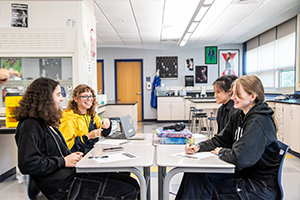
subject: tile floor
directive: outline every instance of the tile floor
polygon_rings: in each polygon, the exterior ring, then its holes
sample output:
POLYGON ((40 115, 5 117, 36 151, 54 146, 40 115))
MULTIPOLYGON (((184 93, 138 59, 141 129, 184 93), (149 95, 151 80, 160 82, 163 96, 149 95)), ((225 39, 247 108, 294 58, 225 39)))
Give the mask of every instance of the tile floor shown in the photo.
MULTIPOLYGON (((282 180, 282 184, 284 191, 284 200, 300 200, 300 159, 290 154, 288 154, 285 160, 283 168, 282 180)), ((27 194, 27 182, 28 180, 26 176, 17 173, 17 177, 11 177, 0 183, 0 200, 24 200, 28 199, 27 194)), ((165 126, 166 125, 170 125, 170 123, 144 122, 139 122, 138 127, 137 134, 150 133, 154 133, 156 128, 165 126)), ((151 200, 158 200, 158 194, 157 187, 158 189, 157 178, 157 166, 153 166, 151 169, 151 200)), ((178 174, 172 179, 170 187, 171 192, 176 192, 179 186, 181 180, 182 174, 178 174)), ((170 200, 174 200, 174 195, 170 194, 170 200)), ((42 196, 39 196, 38 200, 42 200, 46 199, 42 196)))

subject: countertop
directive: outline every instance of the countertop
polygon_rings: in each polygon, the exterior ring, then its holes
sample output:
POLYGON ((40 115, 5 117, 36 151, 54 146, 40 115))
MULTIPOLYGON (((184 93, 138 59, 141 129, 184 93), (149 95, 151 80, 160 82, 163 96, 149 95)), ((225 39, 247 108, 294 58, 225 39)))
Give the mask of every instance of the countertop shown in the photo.
POLYGON ((138 103, 137 101, 108 101, 106 105, 108 106, 111 105, 134 105, 138 103))
MULTIPOLYGON (((198 97, 182 96, 158 96, 161 97, 166 97, 164 98, 173 97, 181 97, 185 99, 189 99, 191 101, 195 103, 199 103, 201 102, 205 103, 216 102, 216 101, 215 97, 211 96, 207 97, 198 97)), ((274 97, 265 97, 265 101, 268 102, 275 102, 280 103, 295 104, 300 105, 300 99, 278 100, 274 100, 274 97)))

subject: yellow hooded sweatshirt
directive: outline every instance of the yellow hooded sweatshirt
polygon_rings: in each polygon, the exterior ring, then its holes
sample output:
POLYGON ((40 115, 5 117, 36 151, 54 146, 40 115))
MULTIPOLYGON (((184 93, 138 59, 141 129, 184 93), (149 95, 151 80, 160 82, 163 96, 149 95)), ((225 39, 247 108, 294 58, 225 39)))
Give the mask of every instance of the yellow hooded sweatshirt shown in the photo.
MULTIPOLYGON (((64 110, 62 113, 61 125, 60 123, 59 129, 64 137, 69 149, 70 149, 74 146, 75 141, 74 141, 77 136, 79 136, 83 144, 85 142, 84 141, 82 137, 83 136, 89 132, 89 126, 91 118, 92 117, 85 115, 80 115, 73 112, 73 110, 64 110)), ((93 119, 94 123, 96 123, 96 127, 99 129, 101 126, 101 122, 100 118, 98 114, 95 114, 95 116, 93 119)))

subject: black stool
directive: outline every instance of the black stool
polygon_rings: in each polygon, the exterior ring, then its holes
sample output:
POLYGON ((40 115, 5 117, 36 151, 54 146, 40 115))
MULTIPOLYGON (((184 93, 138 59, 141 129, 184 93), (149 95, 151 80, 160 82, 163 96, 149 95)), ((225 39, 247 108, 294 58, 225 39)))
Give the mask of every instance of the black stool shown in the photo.
POLYGON ((209 122, 208 133, 208 138, 212 138, 213 137, 216 125, 216 117, 212 117, 213 113, 212 111, 211 113, 211 117, 208 118, 209 122))
POLYGON ((196 123, 197 119, 199 123, 199 134, 202 134, 200 133, 204 134, 205 128, 204 124, 202 125, 203 120, 205 119, 206 121, 206 131, 207 129, 207 117, 206 113, 197 113, 193 115, 192 118, 193 122, 192 120, 192 129, 191 127, 192 131, 190 132, 195 133, 196 131, 196 123), (203 128, 203 132, 202 130, 203 128))
POLYGON ((204 110, 202 109, 197 109, 194 107, 190 107, 189 118, 189 128, 191 132, 192 130, 192 128, 191 127, 193 126, 192 122, 193 124, 193 118, 192 118, 194 114, 199 113, 200 113, 204 110))

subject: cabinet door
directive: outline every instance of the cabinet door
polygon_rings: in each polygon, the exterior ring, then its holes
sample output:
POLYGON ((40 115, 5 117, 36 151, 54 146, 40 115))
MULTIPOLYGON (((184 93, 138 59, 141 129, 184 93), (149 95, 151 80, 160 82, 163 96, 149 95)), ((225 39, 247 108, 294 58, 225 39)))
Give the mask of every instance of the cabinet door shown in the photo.
POLYGON ((292 109, 290 104, 284 104, 283 106, 284 111, 283 128, 284 134, 283 134, 284 139, 284 143, 288 144, 289 146, 291 143, 291 139, 292 123, 292 112, 291 108, 292 109))
POLYGON ((185 106, 184 110, 185 108, 184 112, 185 116, 184 115, 184 120, 189 120, 190 109, 191 105, 191 101, 187 99, 185 99, 184 102, 184 108, 185 106))
POLYGON ((174 101, 172 102, 171 115, 171 119, 174 120, 184 120, 184 102, 182 101, 174 101))
POLYGON ((292 150, 297 152, 300 153, 300 119, 300 106, 296 105, 291 105, 291 111, 292 121, 291 130, 292 128, 291 135, 291 141, 290 146, 292 150))
POLYGON ((171 120, 171 103, 166 101, 158 101, 157 114, 157 120, 171 120))

